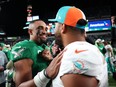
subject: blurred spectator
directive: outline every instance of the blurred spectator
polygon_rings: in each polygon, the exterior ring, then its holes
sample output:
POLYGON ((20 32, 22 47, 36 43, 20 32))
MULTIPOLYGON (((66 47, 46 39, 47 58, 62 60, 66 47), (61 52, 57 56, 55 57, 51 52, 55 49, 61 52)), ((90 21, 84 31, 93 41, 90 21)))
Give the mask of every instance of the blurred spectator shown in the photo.
POLYGON ((2 51, 4 46, 4 43, 0 43, 0 51, 2 51))
MULTIPOLYGON (((111 45, 112 45, 115 58, 116 58, 116 16, 111 16, 112 27, 111 32, 112 37, 111 40, 111 45)), ((116 81, 116 73, 114 73, 113 76, 116 81)), ((116 65, 116 62, 114 62, 115 63, 116 65)))
POLYGON ((111 40, 111 44, 113 48, 116 48, 116 16, 111 16, 112 27, 111 32, 112 37, 111 40))
POLYGON ((3 43, 0 43, 0 50, 4 52, 6 55, 8 59, 9 62, 10 58, 11 46, 9 44, 7 45, 3 43))
POLYGON ((106 50, 105 57, 114 57, 113 49, 110 43, 109 42, 104 40, 103 43, 106 50))
POLYGON ((111 18, 112 26, 116 26, 116 16, 111 16, 111 18))
POLYGON ((4 52, 2 51, 0 51, 0 87, 5 87, 5 77, 4 72, 6 65, 6 64, 8 61, 6 56, 4 52))
POLYGON ((105 57, 108 64, 108 71, 111 73, 115 72, 115 68, 113 64, 114 56, 113 50, 112 46, 107 42, 109 41, 105 41, 103 42, 106 50, 105 57))
POLYGON ((8 43, 8 45, 4 45, 3 51, 6 55, 8 59, 8 61, 12 60, 10 59, 11 47, 8 43))
POLYGON ((103 55, 105 56, 106 50, 103 43, 101 39, 97 39, 95 42, 95 44, 103 55))

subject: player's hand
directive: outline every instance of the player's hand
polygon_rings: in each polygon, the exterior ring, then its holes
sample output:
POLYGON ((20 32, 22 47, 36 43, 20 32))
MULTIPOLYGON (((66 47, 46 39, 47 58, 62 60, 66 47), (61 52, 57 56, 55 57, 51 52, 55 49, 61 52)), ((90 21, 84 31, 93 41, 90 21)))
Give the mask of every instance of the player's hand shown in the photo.
POLYGON ((53 59, 51 52, 47 49, 46 49, 42 52, 42 56, 45 60, 49 61, 53 59))
POLYGON ((49 78, 50 77, 52 79, 54 79, 57 75, 59 71, 60 66, 62 57, 63 57, 63 54, 65 50, 62 51, 54 58, 50 64, 46 69, 46 72, 49 78))

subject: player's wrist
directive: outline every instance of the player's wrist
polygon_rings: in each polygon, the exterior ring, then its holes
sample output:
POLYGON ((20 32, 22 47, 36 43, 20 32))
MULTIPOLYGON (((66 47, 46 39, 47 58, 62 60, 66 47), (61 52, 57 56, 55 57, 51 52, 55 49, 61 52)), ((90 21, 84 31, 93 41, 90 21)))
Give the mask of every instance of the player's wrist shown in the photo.
POLYGON ((45 87, 46 85, 46 84, 51 80, 47 78, 44 74, 44 70, 43 70, 37 74, 34 78, 34 82, 37 87, 45 87))
POLYGON ((43 72, 46 78, 51 79, 46 72, 46 70, 45 68, 43 72))

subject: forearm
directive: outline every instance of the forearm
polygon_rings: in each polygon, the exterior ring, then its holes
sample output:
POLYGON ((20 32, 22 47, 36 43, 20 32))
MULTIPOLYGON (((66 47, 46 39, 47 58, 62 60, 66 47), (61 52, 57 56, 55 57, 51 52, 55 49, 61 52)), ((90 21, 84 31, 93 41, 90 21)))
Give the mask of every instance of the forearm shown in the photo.
POLYGON ((40 72, 34 77, 34 79, 21 83, 18 87, 46 87, 46 86, 50 79, 47 78, 44 74, 44 70, 40 72))
POLYGON ((33 79, 31 80, 30 80, 26 82, 21 83, 18 87, 36 87, 36 86, 33 79))

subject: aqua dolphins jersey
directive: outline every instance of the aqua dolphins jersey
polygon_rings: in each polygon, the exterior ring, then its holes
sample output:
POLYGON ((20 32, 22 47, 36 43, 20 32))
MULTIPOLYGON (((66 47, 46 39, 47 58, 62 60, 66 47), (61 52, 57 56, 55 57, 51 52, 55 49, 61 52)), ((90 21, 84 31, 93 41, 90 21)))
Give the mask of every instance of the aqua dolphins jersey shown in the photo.
POLYGON ((34 42, 30 40, 25 40, 20 42, 19 42, 12 47, 11 54, 11 60, 13 60, 13 62, 14 62, 27 58, 31 59, 33 62, 32 68, 32 72, 33 78, 37 73, 38 72, 44 69, 48 66, 49 63, 42 58, 41 53, 44 49, 40 46, 39 46, 34 42))

